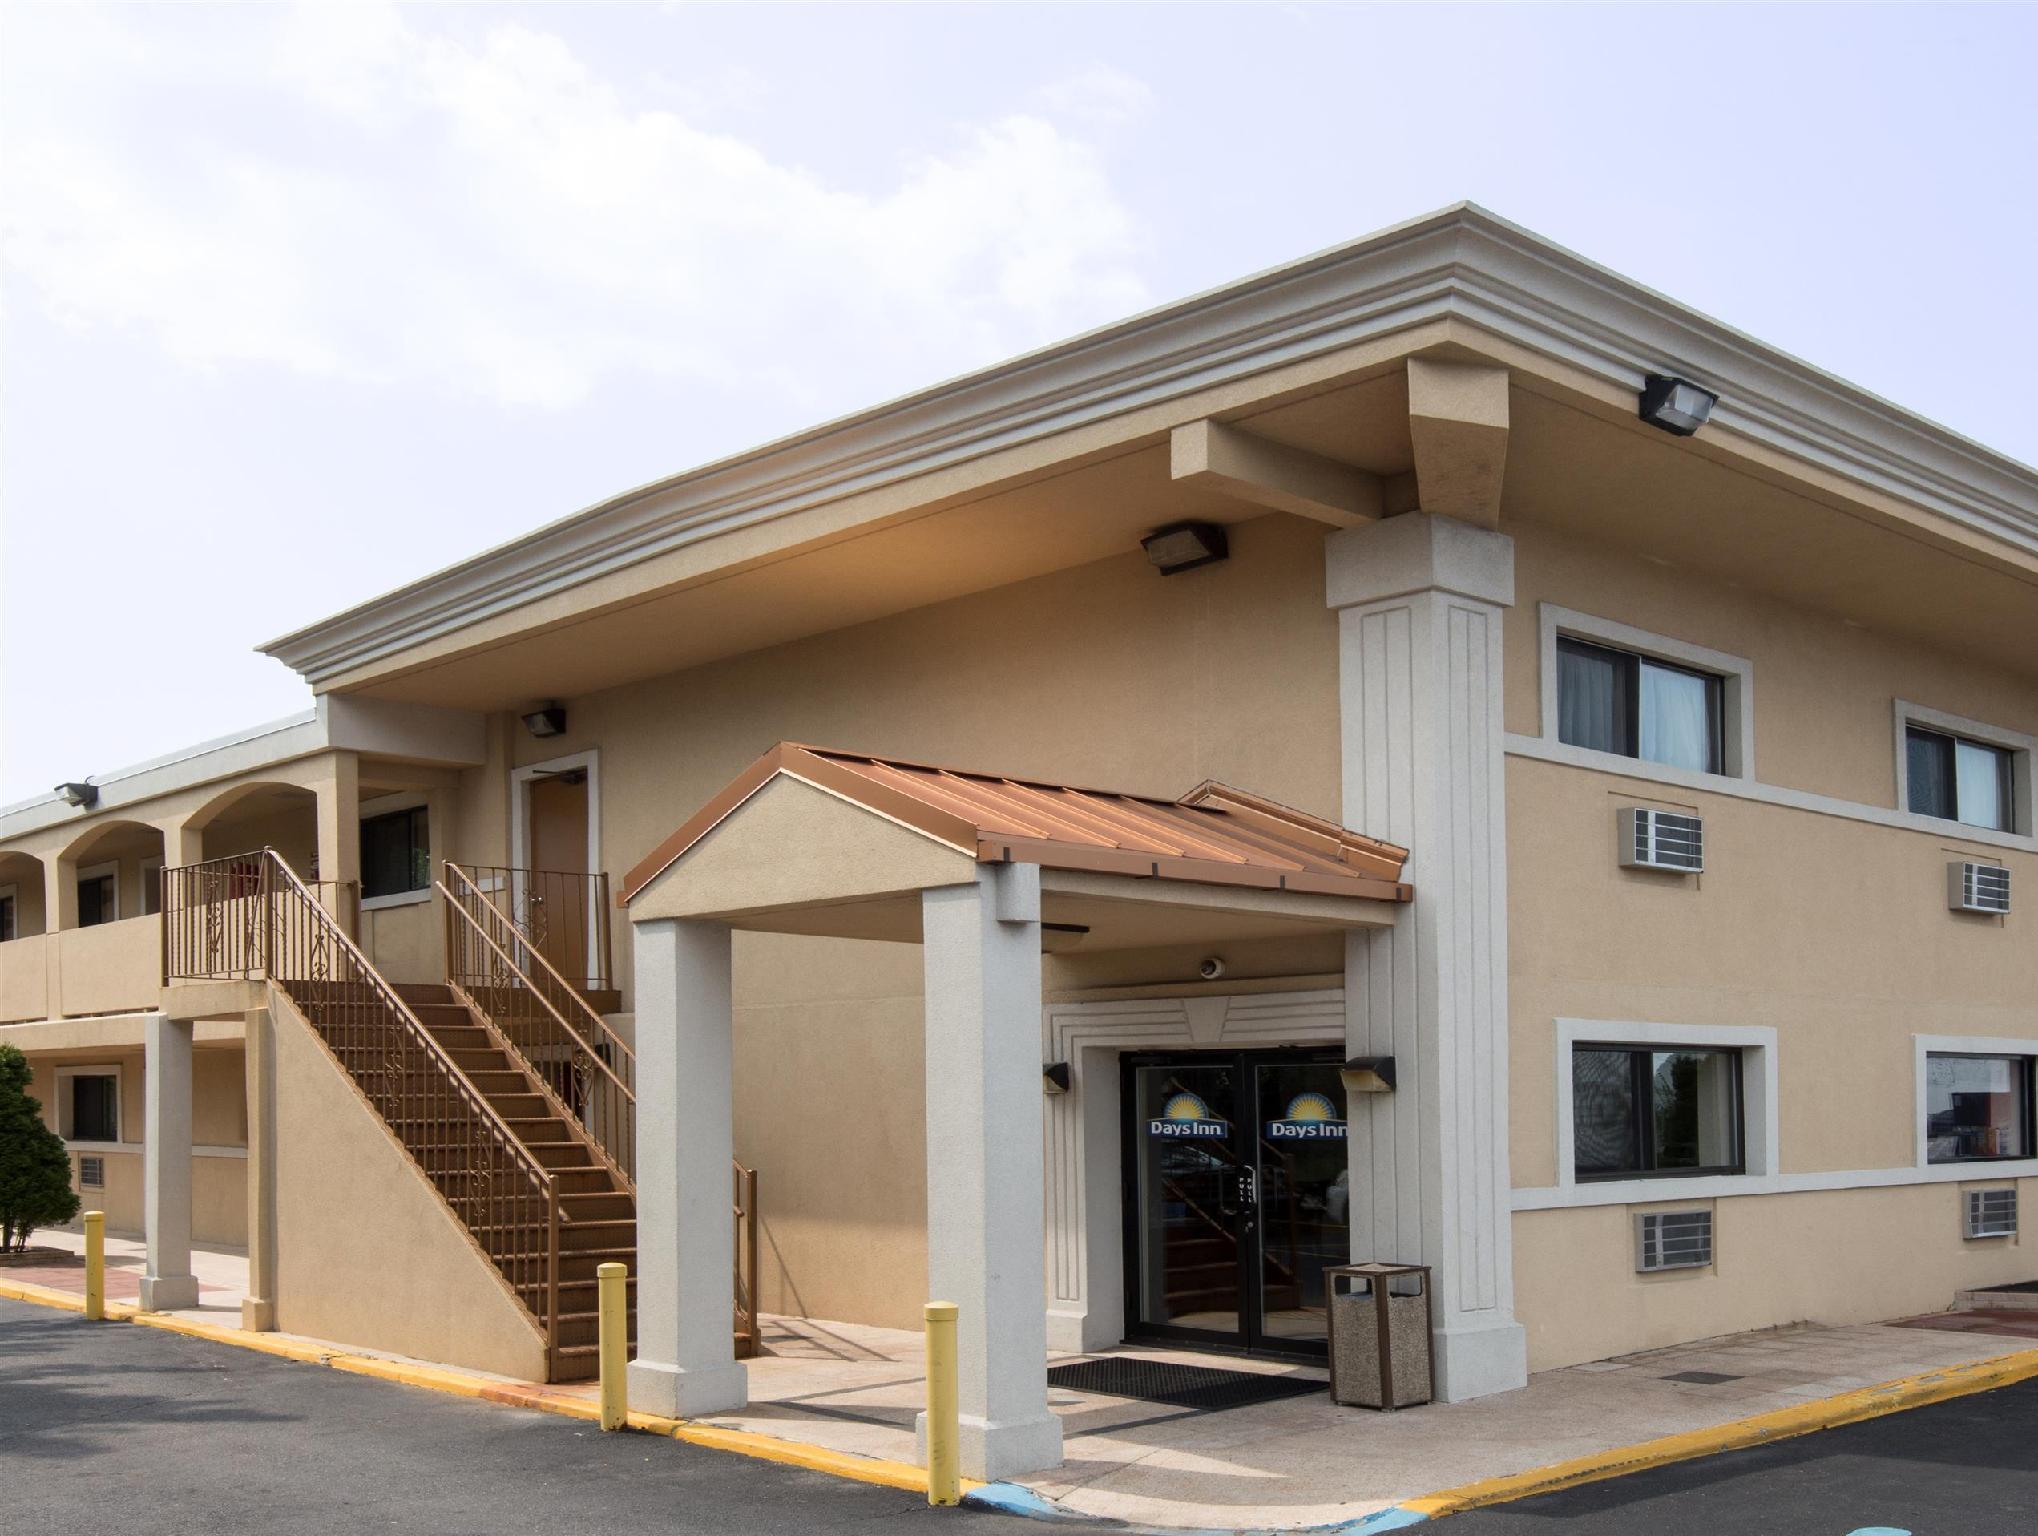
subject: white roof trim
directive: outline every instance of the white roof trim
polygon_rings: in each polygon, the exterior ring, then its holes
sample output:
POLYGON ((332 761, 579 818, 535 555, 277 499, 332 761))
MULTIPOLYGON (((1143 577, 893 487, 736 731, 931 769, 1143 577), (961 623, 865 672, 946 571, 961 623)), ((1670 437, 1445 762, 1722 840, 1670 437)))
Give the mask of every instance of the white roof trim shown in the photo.
POLYGON ((728 532, 1441 318, 1460 318, 1531 350, 1638 393, 1646 372, 1672 370, 1720 391, 1713 421, 1765 445, 1931 511, 2025 553, 2038 554, 2038 472, 1651 291, 1469 203, 1460 205, 683 474, 623 494, 261 647, 316 684, 603 575, 728 532))
POLYGON ((54 792, 0 808, 0 841, 62 823, 80 823, 188 788, 240 776, 325 751, 347 751, 431 763, 473 766, 486 761, 485 720, 481 714, 405 703, 331 696, 320 698, 310 710, 85 779, 101 791, 96 805, 89 811, 70 807, 54 792))

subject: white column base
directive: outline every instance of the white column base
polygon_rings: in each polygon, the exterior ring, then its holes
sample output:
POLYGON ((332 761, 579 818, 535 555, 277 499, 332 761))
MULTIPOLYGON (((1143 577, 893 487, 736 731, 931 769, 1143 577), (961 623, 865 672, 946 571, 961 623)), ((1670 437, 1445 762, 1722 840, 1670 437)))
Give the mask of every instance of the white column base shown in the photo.
MULTIPOLYGON (((993 1422, 975 1415, 959 1415, 959 1455, 961 1475, 981 1481, 992 1481, 1059 1466, 1063 1459, 1062 1429, 1058 1417, 1049 1411, 1037 1417, 1016 1421, 993 1422)), ((926 1465, 926 1413, 916 1415, 916 1461, 926 1465)))
POLYGON ((1124 1341, 1124 1324, 1121 1316, 1115 1319, 1100 1315, 1095 1308, 1076 1303, 1062 1307, 1050 1307, 1046 1314, 1046 1339, 1049 1353, 1084 1354, 1117 1346, 1124 1341))
POLYGON ((748 1405, 747 1367, 741 1361, 691 1368, 657 1362, 635 1361, 627 1368, 627 1397, 630 1410, 678 1418, 689 1418, 735 1411, 748 1405))
POLYGON ((145 1312, 155 1312, 194 1308, 198 1305, 199 1291, 197 1279, 190 1275, 166 1275, 160 1276, 144 1274, 140 1282, 139 1309, 145 1312))
POLYGON ((1528 1378, 1526 1336, 1523 1326, 1511 1320, 1485 1325, 1463 1323, 1438 1329, 1433 1336, 1436 1400, 1443 1402, 1458 1402, 1525 1387, 1528 1378))

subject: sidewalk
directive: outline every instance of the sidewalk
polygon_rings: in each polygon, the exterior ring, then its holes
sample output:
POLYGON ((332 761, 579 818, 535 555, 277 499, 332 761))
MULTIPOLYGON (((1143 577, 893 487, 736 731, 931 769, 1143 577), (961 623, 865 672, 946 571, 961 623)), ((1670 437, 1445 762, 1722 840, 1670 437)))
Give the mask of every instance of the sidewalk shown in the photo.
MULTIPOLYGON (((1381 1519, 1397 1525, 1441 1489, 1458 1491, 1579 1458, 1598 1458, 1610 1476, 1640 1442, 1701 1432, 1681 1454, 1702 1454, 1737 1422, 1787 1409, 1794 1432, 1818 1425, 1822 1403, 1882 1384, 2032 1350, 2027 1320, 1998 1313, 1966 1313, 1846 1328, 1801 1326, 1718 1339, 1538 1374, 1526 1389, 1481 1400, 1384 1414, 1334 1406, 1325 1392, 1217 1412, 1188 1411, 1148 1402, 1054 1389, 1049 1396, 1064 1425, 1066 1463, 1015 1488, 1080 1514, 1142 1525, 1230 1530, 1343 1524, 1404 1506, 1381 1519)), ((765 1319, 765 1354, 748 1363, 752 1402, 744 1412, 680 1425, 644 1420, 643 1428, 897 1485, 914 1477, 913 1417, 923 1400, 921 1340, 913 1333, 792 1318, 765 1319)), ((246 1336, 358 1369, 502 1402, 593 1417, 595 1386, 524 1383, 283 1335, 246 1336)), ((194 1255, 202 1306, 178 1316, 218 1328, 237 1328, 246 1260, 226 1250, 194 1255)), ((1149 1358, 1322 1380, 1321 1370, 1165 1350, 1139 1350, 1149 1358)), ((0 1280, 82 1292, 81 1264, 0 1268, 0 1280)), ((132 1297, 140 1264, 139 1243, 109 1238, 109 1298, 132 1297)), ((81 1249, 82 1240, 60 1232, 37 1240, 81 1249)), ((1913 1399, 1916 1388, 1889 1397, 1872 1412, 1913 1399)), ((2026 1354, 2013 1370, 2038 1371, 2038 1355, 2026 1354)))

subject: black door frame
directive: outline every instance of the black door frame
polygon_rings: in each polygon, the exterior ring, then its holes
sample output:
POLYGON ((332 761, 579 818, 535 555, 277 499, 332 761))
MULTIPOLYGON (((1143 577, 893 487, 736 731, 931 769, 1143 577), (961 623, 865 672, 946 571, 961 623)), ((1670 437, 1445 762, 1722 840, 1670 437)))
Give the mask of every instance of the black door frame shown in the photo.
POLYGON ((1316 1362, 1327 1359, 1327 1344, 1268 1339, 1263 1333, 1264 1228, 1259 1219, 1259 1196, 1265 1189, 1258 1132, 1259 1088, 1256 1069, 1263 1064, 1341 1064, 1344 1054, 1334 1046, 1310 1045, 1245 1049, 1182 1049, 1120 1053, 1122 1268, 1126 1339, 1186 1344, 1215 1353, 1316 1362), (1139 1261, 1142 1221, 1139 1158, 1138 1069, 1145 1067, 1209 1067, 1227 1064, 1238 1074, 1239 1093, 1247 1113, 1235 1117, 1229 1151, 1236 1161, 1244 1140, 1255 1187, 1250 1233, 1242 1232, 1244 1208, 1233 1218, 1239 1268, 1240 1326, 1234 1333, 1147 1322, 1141 1315, 1143 1280, 1139 1261))

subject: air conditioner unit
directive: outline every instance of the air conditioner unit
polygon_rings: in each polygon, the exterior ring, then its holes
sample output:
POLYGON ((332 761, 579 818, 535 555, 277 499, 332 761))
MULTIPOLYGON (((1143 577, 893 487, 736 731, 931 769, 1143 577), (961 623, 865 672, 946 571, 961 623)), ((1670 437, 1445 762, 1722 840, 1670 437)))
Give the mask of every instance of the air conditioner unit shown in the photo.
POLYGON ((104 1186, 104 1160, 102 1156, 81 1155, 79 1159, 78 1180, 80 1188, 100 1188, 104 1186))
POLYGON ((1618 811, 1622 867, 1685 873, 1700 873, 1704 866, 1703 819, 1694 815, 1640 807, 1626 807, 1618 811))
POLYGON ((1709 1209, 1643 1213, 1636 1215, 1636 1272, 1645 1273, 1708 1266, 1713 1263, 1713 1214, 1709 1209))
POLYGON ((2010 912, 2010 891, 2011 871, 2005 866, 1952 860, 1947 867, 1949 908, 1956 911, 2000 915, 2010 912))
POLYGON ((2014 1237, 2017 1233, 2017 1189, 2013 1186, 1964 1191, 1965 1235, 1969 1239, 2014 1237))

